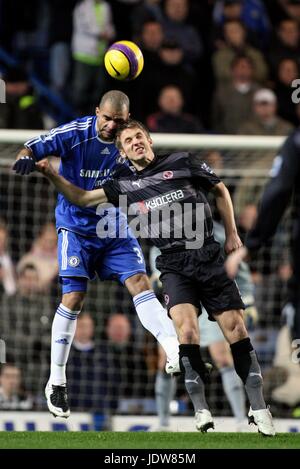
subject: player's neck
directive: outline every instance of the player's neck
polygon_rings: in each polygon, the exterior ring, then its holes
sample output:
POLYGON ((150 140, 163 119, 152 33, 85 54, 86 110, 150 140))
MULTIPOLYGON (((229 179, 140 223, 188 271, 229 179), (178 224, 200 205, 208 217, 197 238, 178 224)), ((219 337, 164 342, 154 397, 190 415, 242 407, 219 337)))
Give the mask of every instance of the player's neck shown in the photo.
POLYGON ((155 156, 152 152, 150 155, 145 155, 141 160, 137 161, 131 161, 131 162, 137 171, 142 171, 146 168, 153 162, 155 156))

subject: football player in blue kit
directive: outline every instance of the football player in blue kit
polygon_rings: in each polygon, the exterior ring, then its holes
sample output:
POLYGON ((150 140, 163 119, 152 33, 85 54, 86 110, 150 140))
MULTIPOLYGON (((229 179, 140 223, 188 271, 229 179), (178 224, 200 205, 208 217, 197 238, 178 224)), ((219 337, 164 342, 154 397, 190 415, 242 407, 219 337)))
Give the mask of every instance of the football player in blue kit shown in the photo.
MULTIPOLYGON (((125 285, 132 296, 136 311, 143 326, 152 333, 165 350, 170 361, 178 364, 178 340, 169 330, 169 324, 161 306, 152 289, 145 271, 145 263, 140 246, 128 227, 125 215, 117 208, 104 208, 99 211, 95 208, 81 208, 69 202, 63 195, 59 193, 55 212, 58 237, 58 255, 60 280, 62 287, 62 299, 54 317, 52 328, 51 353, 51 371, 45 392, 49 411, 55 416, 67 418, 70 414, 67 396, 66 365, 76 328, 77 318, 83 306, 88 280, 98 275, 101 280, 114 279, 125 285), (106 232, 103 228, 107 225, 116 228, 106 232)), ((114 143, 114 139, 117 128, 129 119, 129 99, 123 92, 112 90, 103 95, 95 116, 81 118, 51 130, 48 134, 39 136, 26 142, 19 153, 13 168, 19 175, 29 174, 35 170, 35 162, 40 161, 51 154, 61 158, 59 173, 75 185, 87 190, 92 190, 99 187, 113 177, 115 171, 128 162, 120 160, 119 152, 114 143)))

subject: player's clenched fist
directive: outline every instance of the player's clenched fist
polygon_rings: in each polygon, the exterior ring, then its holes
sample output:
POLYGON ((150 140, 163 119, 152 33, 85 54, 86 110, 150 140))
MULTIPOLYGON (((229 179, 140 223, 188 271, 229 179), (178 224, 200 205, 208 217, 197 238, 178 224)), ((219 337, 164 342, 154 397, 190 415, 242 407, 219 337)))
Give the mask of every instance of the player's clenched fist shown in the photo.
POLYGON ((48 176, 52 174, 55 174, 55 171, 48 160, 49 159, 44 159, 36 163, 35 168, 36 166, 36 170, 40 172, 46 176, 48 176))
POLYGON ((243 246, 243 245, 238 235, 239 234, 234 233, 232 234, 231 234, 226 237, 226 241, 224 247, 226 254, 229 254, 237 250, 243 246))

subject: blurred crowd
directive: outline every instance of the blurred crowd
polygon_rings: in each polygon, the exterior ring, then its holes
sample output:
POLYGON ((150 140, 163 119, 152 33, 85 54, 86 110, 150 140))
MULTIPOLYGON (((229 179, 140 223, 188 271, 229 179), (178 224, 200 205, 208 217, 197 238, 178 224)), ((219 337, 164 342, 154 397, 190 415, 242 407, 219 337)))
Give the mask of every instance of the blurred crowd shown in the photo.
POLYGON ((0 128, 37 128, 58 123, 45 119, 51 110, 51 101, 46 104, 39 96, 34 82, 28 78, 33 74, 72 107, 75 116, 93 113, 100 96, 108 89, 120 88, 131 97, 132 115, 148 124, 152 132, 207 132, 235 134, 239 133, 269 135, 280 135, 288 133, 292 127, 299 124, 300 106, 292 101, 292 82, 299 77, 300 37, 300 0, 166 0, 46 0, 0 0, 0 70, 6 83, 7 106, 1 106, 0 128), (103 58, 106 50, 112 42, 123 39, 136 41, 144 53, 145 65, 142 73, 134 82, 119 82, 110 78, 104 69, 103 58), (15 59, 18 65, 6 64, 3 51, 15 59))

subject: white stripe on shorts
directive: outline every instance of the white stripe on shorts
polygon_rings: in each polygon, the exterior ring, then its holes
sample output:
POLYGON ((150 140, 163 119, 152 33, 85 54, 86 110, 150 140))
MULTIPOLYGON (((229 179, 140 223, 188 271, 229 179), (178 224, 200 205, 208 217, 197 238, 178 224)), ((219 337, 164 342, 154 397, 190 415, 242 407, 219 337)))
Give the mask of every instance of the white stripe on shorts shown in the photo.
POLYGON ((62 230, 63 237, 61 254, 62 258, 62 270, 67 270, 68 256, 67 258, 68 240, 68 231, 64 230, 62 230))

